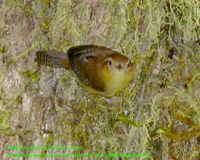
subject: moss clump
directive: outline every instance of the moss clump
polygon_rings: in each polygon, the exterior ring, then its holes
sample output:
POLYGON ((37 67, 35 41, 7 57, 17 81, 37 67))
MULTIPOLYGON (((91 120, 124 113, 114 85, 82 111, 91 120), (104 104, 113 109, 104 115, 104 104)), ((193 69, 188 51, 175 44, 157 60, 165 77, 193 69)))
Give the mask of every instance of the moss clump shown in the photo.
MULTIPOLYGON (((149 0, 145 1, 133 0, 126 1, 120 0, 98 0, 94 1, 82 0, 63 0, 55 1, 43 0, 31 2, 9 0, 2 3, 1 7, 0 34, 0 111, 0 128, 7 131, 11 136, 2 131, 0 138, 13 145, 18 144, 34 145, 41 144, 45 141, 43 136, 48 136, 46 145, 77 145, 83 147, 82 153, 94 152, 101 153, 151 153, 153 159, 199 159, 199 145, 200 89, 200 55, 199 0, 185 0, 171 1, 167 0, 155 1, 149 0), (89 94, 76 83, 73 74, 61 69, 54 69, 47 67, 38 68, 34 62, 35 50, 55 49, 61 51, 66 51, 70 46, 90 43, 107 46, 115 49, 132 58, 137 71, 137 79, 118 96, 109 98, 89 94), (26 131, 31 133, 33 139, 25 135, 26 131), (15 121, 10 121, 13 117, 15 121)), ((49 149, 42 152, 51 152, 49 149)))

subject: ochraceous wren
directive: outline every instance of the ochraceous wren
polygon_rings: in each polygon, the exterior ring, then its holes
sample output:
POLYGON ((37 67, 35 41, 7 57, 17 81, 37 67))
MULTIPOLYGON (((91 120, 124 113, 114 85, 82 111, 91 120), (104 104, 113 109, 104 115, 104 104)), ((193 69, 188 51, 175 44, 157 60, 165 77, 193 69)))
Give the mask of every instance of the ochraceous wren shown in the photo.
POLYGON ((68 70, 72 70, 76 75, 81 86, 90 91, 94 93, 98 93, 102 95, 109 96, 113 96, 117 94, 124 88, 133 80, 135 79, 135 70, 133 65, 134 64, 130 62, 129 58, 119 53, 108 48, 102 46, 90 45, 84 45, 80 46, 76 46, 69 49, 67 53, 65 53, 54 51, 40 51, 36 52, 36 56, 35 61, 40 65, 46 65, 60 68, 64 68, 68 70))

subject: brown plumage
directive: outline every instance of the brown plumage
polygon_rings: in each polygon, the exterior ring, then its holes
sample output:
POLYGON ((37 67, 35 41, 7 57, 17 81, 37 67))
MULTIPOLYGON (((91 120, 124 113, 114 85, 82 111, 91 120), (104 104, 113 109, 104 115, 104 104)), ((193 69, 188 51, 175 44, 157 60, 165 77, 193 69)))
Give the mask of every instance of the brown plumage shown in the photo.
POLYGON ((77 76, 80 83, 83 87, 91 91, 105 95, 111 96, 114 95, 123 89, 129 82, 135 78, 135 72, 133 66, 128 57, 124 56, 119 53, 108 48, 102 46, 88 45, 81 46, 76 46, 69 49, 67 53, 63 53, 54 51, 37 51, 35 61, 39 64, 44 65, 48 65, 54 67, 64 68, 68 70, 73 70, 77 76))

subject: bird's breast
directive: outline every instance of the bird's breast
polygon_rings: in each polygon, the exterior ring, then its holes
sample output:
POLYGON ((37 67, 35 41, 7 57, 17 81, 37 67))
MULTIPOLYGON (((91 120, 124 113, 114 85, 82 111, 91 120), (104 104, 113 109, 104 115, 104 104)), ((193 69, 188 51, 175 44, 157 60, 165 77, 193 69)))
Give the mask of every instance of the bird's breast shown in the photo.
POLYGON ((112 74, 110 74, 106 76, 105 77, 105 87, 104 92, 108 95, 112 95, 110 96, 117 94, 119 92, 128 85, 131 79, 131 75, 126 73, 125 71, 113 71, 112 74))

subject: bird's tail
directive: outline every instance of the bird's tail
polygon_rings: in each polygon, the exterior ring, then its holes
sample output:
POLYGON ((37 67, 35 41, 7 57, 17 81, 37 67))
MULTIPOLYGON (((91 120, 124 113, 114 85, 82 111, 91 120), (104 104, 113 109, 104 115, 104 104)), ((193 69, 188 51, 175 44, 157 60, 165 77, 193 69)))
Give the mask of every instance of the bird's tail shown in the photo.
POLYGON ((71 66, 69 62, 68 54, 66 53, 54 51, 40 51, 36 52, 35 62, 36 62, 40 65, 44 65, 53 67, 58 68, 64 68, 70 70, 71 68, 71 66))

